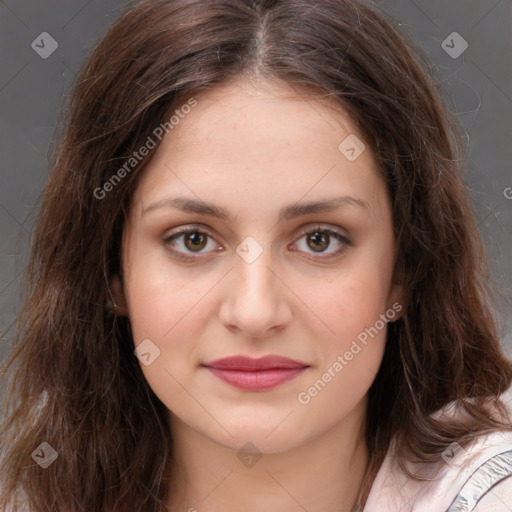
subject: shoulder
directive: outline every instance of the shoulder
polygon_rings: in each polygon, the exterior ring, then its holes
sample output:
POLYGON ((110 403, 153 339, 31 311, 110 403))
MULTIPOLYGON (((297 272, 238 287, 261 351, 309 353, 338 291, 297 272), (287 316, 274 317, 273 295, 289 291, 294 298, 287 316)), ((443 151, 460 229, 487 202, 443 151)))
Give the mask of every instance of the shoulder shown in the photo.
POLYGON ((510 512, 512 509, 512 477, 508 477, 500 482, 489 490, 476 505, 472 512, 510 512))
POLYGON ((462 487, 451 504, 448 512, 455 512, 469 510, 476 512, 482 512, 488 510, 495 512, 505 506, 508 511, 512 510, 512 445, 509 445, 504 452, 502 448, 499 453, 488 457, 488 450, 483 450, 484 460, 481 464, 474 468, 472 473, 463 483, 462 487))
POLYGON ((455 442, 442 454, 442 460, 435 464, 407 464, 412 473, 423 475, 425 479, 420 481, 410 478, 398 469, 396 455, 391 447, 379 471, 370 492, 364 512, 379 512, 401 510, 416 512, 448 511, 459 512, 472 510, 474 512, 512 512, 512 432, 497 432, 480 436, 464 449, 455 442), (473 500, 472 508, 468 508, 468 504, 473 500))

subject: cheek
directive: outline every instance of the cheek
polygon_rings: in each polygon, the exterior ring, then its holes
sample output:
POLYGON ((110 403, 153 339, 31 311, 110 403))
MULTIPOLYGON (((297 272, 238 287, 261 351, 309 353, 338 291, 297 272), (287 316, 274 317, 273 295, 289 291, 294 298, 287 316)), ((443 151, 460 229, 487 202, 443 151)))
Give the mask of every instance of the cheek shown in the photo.
POLYGON ((139 356, 141 369, 148 384, 153 391, 170 410, 194 406, 187 389, 192 388, 189 382, 192 361, 195 361, 196 350, 203 336, 204 323, 201 319, 209 318, 212 313, 209 309, 211 305, 204 297, 205 293, 214 283, 194 284, 194 280, 158 275, 148 272, 138 276, 132 273, 129 300, 130 322, 135 348, 142 352, 143 342, 149 347, 149 351, 156 355, 147 366, 139 356))
POLYGON ((330 333, 320 324, 316 336, 318 343, 317 347, 318 363, 307 384, 296 398, 313 416, 324 414, 326 410, 335 411, 330 419, 336 421, 344 417, 365 395, 373 382, 381 364, 386 342, 387 322, 381 319, 389 309, 386 302, 387 296, 387 289, 383 284, 378 272, 370 272, 367 266, 365 272, 355 272, 331 281, 328 286, 319 287, 318 292, 309 295, 325 325, 329 326, 330 333))
POLYGON ((367 328, 374 324, 389 307, 388 298, 391 282, 391 269, 384 266, 377 259, 367 260, 360 258, 357 264, 350 265, 337 271, 335 275, 326 280, 318 280, 314 282, 303 280, 300 292, 301 296, 307 297, 307 303, 312 305, 312 310, 321 321, 318 325, 326 335, 322 336, 326 340, 333 340, 328 344, 341 349, 348 343, 367 328))
POLYGON ((317 365, 302 393, 298 398, 299 403, 307 405, 316 411, 336 410, 335 418, 339 419, 361 400, 372 384, 380 366, 385 348, 387 328, 386 311, 390 317, 388 299, 392 277, 392 258, 388 258, 380 251, 374 249, 358 253, 357 258, 351 259, 326 281, 309 281, 303 283, 302 294, 307 292, 308 302, 314 304, 315 312, 322 322, 316 321, 314 330, 311 334, 317 341, 317 365))
POLYGON ((160 255, 152 258, 147 255, 137 255, 130 263, 130 270, 127 274, 127 286, 126 291, 132 331, 135 342, 144 338, 153 338, 164 344, 185 326, 189 329, 196 325, 188 320, 197 314, 206 291, 215 284, 213 277, 204 279, 191 277, 189 273, 169 264, 169 261, 160 255))

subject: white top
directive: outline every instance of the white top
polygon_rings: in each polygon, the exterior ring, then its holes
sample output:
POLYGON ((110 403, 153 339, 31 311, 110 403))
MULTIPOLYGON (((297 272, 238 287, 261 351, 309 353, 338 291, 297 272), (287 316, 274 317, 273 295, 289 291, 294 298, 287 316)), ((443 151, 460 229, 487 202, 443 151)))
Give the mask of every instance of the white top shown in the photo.
MULTIPOLYGON (((411 472, 430 478, 428 481, 416 481, 399 471, 394 453, 395 442, 393 441, 373 484, 363 512, 512 512, 512 432, 498 432, 480 436, 465 448, 454 442, 443 452, 440 462, 436 464, 406 463, 411 472)), ((434 415, 447 414, 459 416, 452 402, 448 407, 434 415)))

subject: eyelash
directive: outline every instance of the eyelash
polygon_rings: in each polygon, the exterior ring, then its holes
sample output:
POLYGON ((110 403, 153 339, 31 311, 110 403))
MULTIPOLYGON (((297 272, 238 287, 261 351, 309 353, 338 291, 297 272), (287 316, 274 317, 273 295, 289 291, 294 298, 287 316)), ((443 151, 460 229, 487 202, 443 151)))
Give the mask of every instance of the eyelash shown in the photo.
MULTIPOLYGON (((351 247, 354 245, 350 240, 340 233, 318 225, 311 228, 306 228, 300 232, 298 240, 306 235, 318 232, 335 238, 342 246, 338 251, 328 256, 318 256, 314 259, 326 260, 336 257, 342 253, 346 247, 351 247)), ((163 242, 166 246, 176 239, 186 234, 195 233, 205 234, 212 239, 214 238, 209 232, 201 226, 190 225, 183 228, 180 228, 170 235, 164 238, 163 242)), ((194 253, 199 256, 186 256, 181 252, 168 248, 174 257, 182 261, 190 262, 195 261, 204 253, 194 253)), ((315 253, 319 255, 324 253, 315 253)), ((294 246, 297 242, 293 242, 294 246)))

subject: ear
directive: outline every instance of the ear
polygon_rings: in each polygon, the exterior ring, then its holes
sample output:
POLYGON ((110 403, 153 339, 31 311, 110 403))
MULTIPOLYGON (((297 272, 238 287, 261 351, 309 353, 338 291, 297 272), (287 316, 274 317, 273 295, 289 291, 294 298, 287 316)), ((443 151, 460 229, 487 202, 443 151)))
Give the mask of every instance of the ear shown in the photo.
POLYGON ((406 302, 407 300, 405 290, 403 285, 397 283, 393 283, 389 294, 388 301, 388 309, 394 309, 395 315, 392 321, 395 321, 402 317, 405 311, 406 307, 406 302))
POLYGON ((128 308, 121 280, 118 274, 115 274, 111 279, 111 286, 115 303, 115 311, 118 316, 128 316, 128 308))

